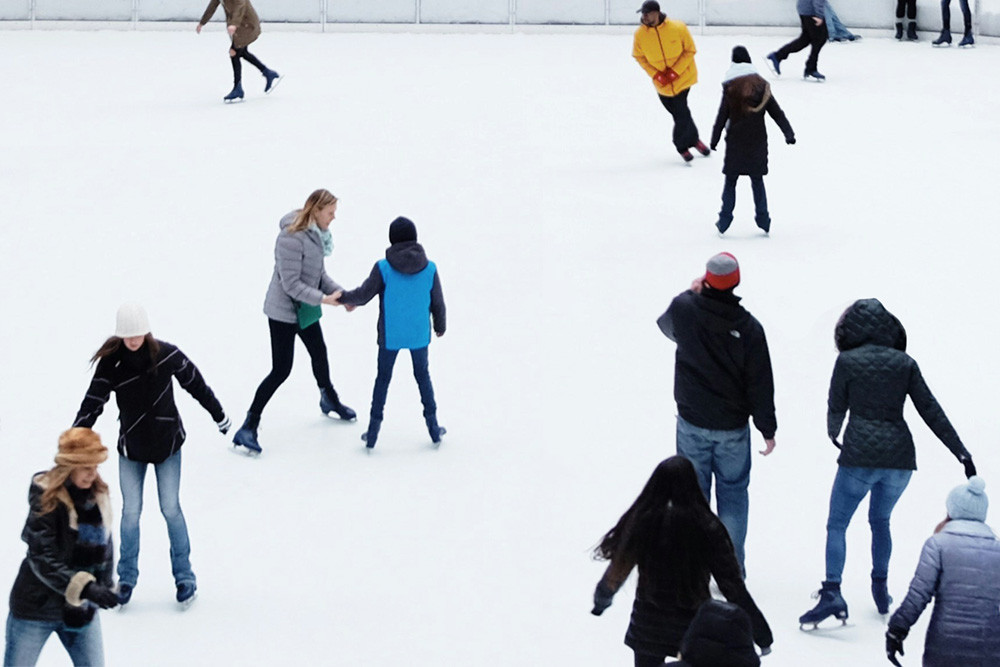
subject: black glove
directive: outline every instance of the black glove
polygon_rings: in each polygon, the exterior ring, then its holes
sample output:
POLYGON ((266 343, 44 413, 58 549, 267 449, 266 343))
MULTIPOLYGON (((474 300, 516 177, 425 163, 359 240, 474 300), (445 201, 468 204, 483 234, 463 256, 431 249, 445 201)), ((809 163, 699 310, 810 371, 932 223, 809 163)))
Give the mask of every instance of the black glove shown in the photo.
POLYGON ((712 151, 716 151, 717 149, 717 144, 713 143, 710 147, 710 148, 712 151))
POLYGON ((835 438, 831 438, 832 443, 839 449, 842 449, 842 444, 838 442, 839 441, 835 438))
POLYGON ((612 604, 614 593, 602 580, 597 585, 594 594, 594 606, 591 612, 594 616, 599 616, 612 604))
POLYGON ((794 145, 796 142, 796 140, 794 136, 790 136, 786 137, 786 144, 790 145, 794 145))
POLYGON ((894 628, 890 627, 886 634, 886 650, 887 658, 890 662, 898 667, 902 667, 895 656, 897 652, 900 656, 905 655, 903 648, 903 640, 907 637, 908 631, 898 628, 894 628))
POLYGON ((970 456, 960 459, 965 469, 965 474, 967 478, 977 475, 977 471, 975 466, 970 456))
POLYGON ((82 597, 93 602, 103 609, 108 609, 117 606, 119 602, 117 594, 93 580, 85 586, 81 594, 82 597))
POLYGON ((225 435, 230 428, 231 422, 228 416, 224 414, 222 419, 216 423, 217 427, 221 434, 225 435))

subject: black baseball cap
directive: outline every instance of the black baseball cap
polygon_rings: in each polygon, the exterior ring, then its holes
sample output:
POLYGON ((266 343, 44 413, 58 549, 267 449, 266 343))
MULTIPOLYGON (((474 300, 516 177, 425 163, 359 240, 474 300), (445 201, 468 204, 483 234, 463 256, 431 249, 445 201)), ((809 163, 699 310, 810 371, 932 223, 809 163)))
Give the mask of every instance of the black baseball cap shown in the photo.
POLYGON ((661 11, 659 3, 655 0, 646 0, 641 7, 637 12, 638 13, 645 14, 651 12, 659 12, 661 11))

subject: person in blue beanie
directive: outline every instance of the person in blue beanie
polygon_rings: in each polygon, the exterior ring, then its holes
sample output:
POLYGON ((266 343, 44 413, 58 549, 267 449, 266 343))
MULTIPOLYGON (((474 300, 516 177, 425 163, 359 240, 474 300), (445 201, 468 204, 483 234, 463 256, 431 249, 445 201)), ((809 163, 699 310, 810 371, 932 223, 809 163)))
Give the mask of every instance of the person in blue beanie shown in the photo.
POLYGON ((437 421, 437 408, 429 372, 428 353, 432 328, 437 337, 443 336, 446 329, 446 311, 440 279, 435 263, 428 260, 424 249, 417 241, 417 231, 414 223, 406 217, 397 217, 389 226, 390 247, 385 251, 385 258, 375 263, 367 279, 356 289, 334 293, 334 300, 352 310, 379 295, 380 310, 378 321, 378 369, 374 388, 368 428, 362 436, 369 451, 375 446, 384 414, 384 407, 395 361, 400 350, 409 349, 423 408, 423 414, 432 442, 437 445, 446 431, 437 421))

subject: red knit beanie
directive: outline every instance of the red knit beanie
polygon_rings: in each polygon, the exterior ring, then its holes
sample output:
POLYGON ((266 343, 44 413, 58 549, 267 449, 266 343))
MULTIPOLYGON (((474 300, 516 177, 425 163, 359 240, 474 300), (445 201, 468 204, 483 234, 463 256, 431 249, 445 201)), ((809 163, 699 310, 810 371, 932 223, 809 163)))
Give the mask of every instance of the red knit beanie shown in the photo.
POLYGON ((711 288, 722 291, 729 290, 737 286, 740 281, 740 272, 737 260, 731 253, 723 252, 714 256, 708 260, 704 280, 711 288))

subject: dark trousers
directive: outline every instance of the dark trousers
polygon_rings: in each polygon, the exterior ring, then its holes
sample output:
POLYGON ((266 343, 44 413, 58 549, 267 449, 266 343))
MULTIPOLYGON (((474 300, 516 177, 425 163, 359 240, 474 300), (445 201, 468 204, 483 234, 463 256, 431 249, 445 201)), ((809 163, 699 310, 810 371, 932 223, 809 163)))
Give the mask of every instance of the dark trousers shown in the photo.
POLYGON ((239 48, 231 47, 234 52, 235 50, 235 55, 231 56, 231 60, 234 76, 234 85, 241 82, 241 66, 240 59, 242 58, 257 68, 264 74, 267 70, 266 66, 248 51, 247 47, 243 47, 239 48))
POLYGON ((816 71, 818 67, 818 56, 821 49, 828 39, 828 31, 825 22, 818 26, 814 23, 814 16, 800 15, 802 31, 799 37, 780 48, 775 54, 779 62, 787 59, 790 54, 803 50, 808 46, 812 46, 806 62, 805 71, 810 72, 816 71))
MULTIPOLYGON (((972 27, 972 18, 968 0, 959 0, 960 8, 963 13, 964 23, 964 29, 966 33, 971 33, 972 27)), ((941 5, 943 29, 950 31, 950 4, 951 0, 942 0, 941 5)))
MULTIPOLYGON (((717 226, 722 233, 732 224, 736 195, 736 186, 739 175, 727 174, 725 178, 724 188, 722 194, 722 207, 720 211, 717 226)), ((770 221, 767 204, 767 197, 762 175, 751 175, 750 177, 755 207, 755 220, 758 226, 765 231, 769 231, 770 221)))
POLYGON ((634 663, 635 667, 661 667, 665 661, 665 656, 655 656, 634 652, 635 659, 634 663))
POLYGON ((272 363, 272 370, 259 386, 249 411, 259 416, 277 389, 289 376, 293 365, 294 347, 296 335, 302 340, 311 358, 313 374, 320 389, 332 389, 326 348, 319 321, 301 330, 297 323, 287 323, 269 319, 272 363))
POLYGON ((699 139, 698 131, 690 111, 687 100, 690 89, 686 89, 674 97, 659 95, 659 99, 666 110, 672 115, 674 123, 672 140, 677 152, 682 153, 696 145, 699 139))
POLYGON ((895 14, 898 19, 902 19, 904 15, 911 20, 916 19, 916 0, 897 0, 897 5, 895 14))
MULTIPOLYGON (((378 352, 377 375, 373 392, 370 417, 373 422, 382 422, 388 389, 392 377, 393 369, 399 350, 390 350, 381 345, 378 352)), ((436 406, 433 389, 429 373, 428 347, 409 350, 413 368, 413 374, 419 389, 425 419, 436 416, 436 406)))

